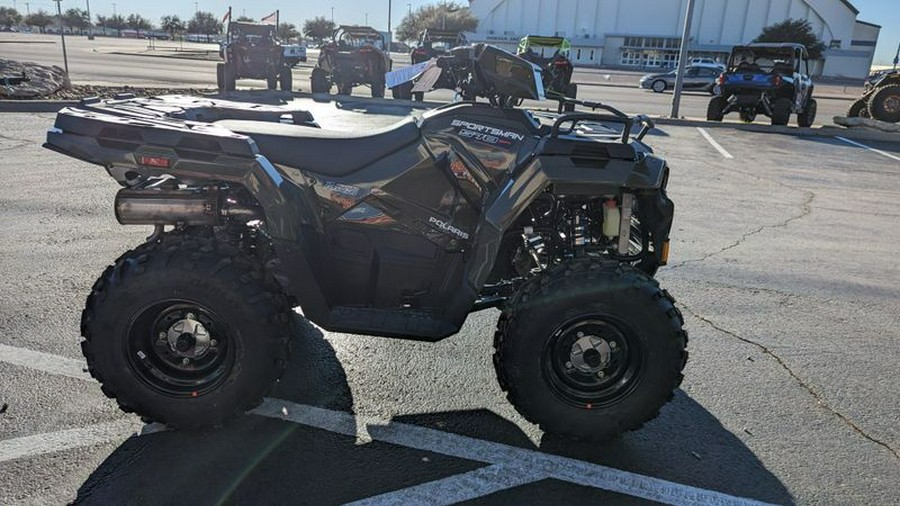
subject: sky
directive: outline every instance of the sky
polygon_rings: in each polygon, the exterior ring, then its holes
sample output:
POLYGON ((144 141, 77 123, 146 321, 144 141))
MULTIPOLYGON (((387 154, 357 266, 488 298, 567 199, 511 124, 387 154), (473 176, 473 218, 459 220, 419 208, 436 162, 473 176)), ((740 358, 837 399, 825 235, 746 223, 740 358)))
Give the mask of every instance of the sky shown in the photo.
MULTIPOLYGON (((244 14, 255 19, 265 16, 277 9, 281 11, 281 20, 301 26, 304 20, 317 16, 331 17, 333 7, 335 21, 340 24, 365 24, 367 18, 369 25, 382 30, 387 30, 388 0, 185 0, 62 0, 63 9, 79 6, 83 9, 86 2, 90 2, 92 14, 112 15, 114 3, 115 9, 119 14, 139 13, 157 24, 163 15, 176 14, 183 18, 191 18, 196 8, 223 16, 231 4, 235 16, 244 14)), ((900 0, 849 0, 860 12, 857 19, 878 24, 882 27, 873 64, 886 65, 892 63, 900 38, 900 0)), ((393 0, 392 27, 396 26, 408 10, 432 2, 428 0, 393 0)), ((24 13, 26 1, 31 10, 43 9, 49 11, 56 8, 54 2, 47 0, 0 0, 0 6, 14 6, 24 13)), ((459 0, 460 4, 467 0, 459 0)))

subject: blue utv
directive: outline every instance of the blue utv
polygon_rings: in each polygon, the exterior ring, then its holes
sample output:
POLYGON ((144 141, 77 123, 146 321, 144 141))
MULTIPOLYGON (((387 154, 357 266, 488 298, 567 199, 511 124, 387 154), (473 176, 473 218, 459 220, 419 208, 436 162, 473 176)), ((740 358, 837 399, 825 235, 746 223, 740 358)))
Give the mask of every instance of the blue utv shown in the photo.
POLYGON ((812 97, 813 84, 809 76, 809 57, 804 45, 789 43, 754 43, 742 46, 735 46, 732 50, 726 71, 720 75, 717 81, 716 94, 708 103, 707 120, 721 122, 725 114, 738 111, 741 121, 753 122, 758 114, 763 114, 771 118, 771 125, 787 125, 792 114, 797 114, 797 122, 800 127, 810 127, 815 120, 817 104, 812 97))

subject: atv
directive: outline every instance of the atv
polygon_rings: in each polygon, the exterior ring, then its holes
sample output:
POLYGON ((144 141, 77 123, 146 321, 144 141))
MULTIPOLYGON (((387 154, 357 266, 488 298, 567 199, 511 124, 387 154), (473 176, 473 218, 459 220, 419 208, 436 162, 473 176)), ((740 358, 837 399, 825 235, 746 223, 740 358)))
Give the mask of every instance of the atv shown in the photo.
POLYGON ((673 298, 652 276, 667 260, 674 205, 665 193, 670 169, 642 140, 653 125, 647 117, 630 117, 606 104, 579 102, 591 112, 542 114, 502 106, 512 99, 540 99, 540 83, 529 62, 490 45, 471 46, 472 92, 489 102, 452 103, 382 129, 355 134, 261 119, 187 121, 185 110, 170 118, 160 106, 150 115, 135 100, 99 101, 61 110, 44 147, 103 167, 121 186, 113 206, 120 224, 154 226, 148 241, 121 255, 92 286, 81 320, 82 348, 91 374, 124 410, 173 427, 192 428, 219 425, 257 405, 284 372, 295 330, 305 317, 326 330, 434 342, 458 333, 471 312, 500 308, 492 358, 500 384, 520 414, 550 433, 601 440, 635 429, 656 416, 682 380, 687 336, 673 298))
POLYGON ((817 107, 816 99, 812 98, 813 84, 809 76, 807 51, 803 45, 787 43, 753 43, 745 46, 735 46, 730 55, 726 71, 718 77, 714 96, 708 104, 707 119, 711 121, 722 121, 725 114, 737 111, 741 120, 748 123, 753 122, 758 114, 763 114, 771 118, 771 125, 787 125, 792 113, 796 113, 798 126, 810 127, 815 119, 817 107))
MULTIPOLYGON (((466 45, 466 39, 463 33, 458 31, 434 30, 426 30, 421 33, 418 45, 410 51, 410 59, 413 66, 424 63, 439 56, 449 56, 454 48, 466 45)), ((420 91, 412 92, 415 82, 415 78, 391 88, 393 98, 420 101, 424 101, 424 92, 420 91)), ((434 89, 457 89, 458 83, 450 73, 446 72, 429 88, 434 89)))
MULTIPOLYGON (((568 57, 571 47, 570 41, 562 37, 550 37, 529 35, 521 39, 518 45, 517 52, 519 56, 536 65, 542 70, 543 85, 549 98, 559 98, 563 97, 575 99, 577 95, 577 85, 571 81, 574 68, 568 57), (549 57, 544 57, 545 49, 549 49, 553 51, 549 57), (535 49, 540 48, 540 55, 535 49)), ((560 109, 569 111, 573 110, 573 102, 560 101, 560 109)))
POLYGON ((880 72, 867 81, 863 95, 850 106, 847 116, 872 118, 891 123, 900 122, 900 69, 880 72))
POLYGON ((370 86, 372 97, 384 98, 385 88, 385 73, 391 70, 392 63, 387 52, 383 35, 373 28, 365 26, 341 26, 334 31, 332 41, 321 47, 317 65, 311 72, 311 93, 329 93, 332 86, 336 84, 338 95, 351 95, 354 86, 365 84, 370 86))
POLYGON ((275 26, 271 25, 242 22, 229 22, 226 39, 220 49, 220 53, 225 62, 217 63, 217 84, 220 92, 236 90, 236 79, 266 79, 268 89, 273 90, 279 87, 286 92, 292 89, 292 68, 300 61, 296 57, 286 57, 286 52, 291 51, 293 46, 283 46, 277 38, 275 26))

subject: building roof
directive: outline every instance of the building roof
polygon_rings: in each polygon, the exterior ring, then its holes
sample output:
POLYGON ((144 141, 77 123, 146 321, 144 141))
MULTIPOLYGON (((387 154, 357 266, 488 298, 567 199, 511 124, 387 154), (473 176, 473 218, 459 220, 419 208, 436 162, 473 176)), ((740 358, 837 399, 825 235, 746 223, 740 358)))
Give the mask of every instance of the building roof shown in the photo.
POLYGON ((857 15, 859 14, 859 10, 852 5, 849 0, 841 0, 842 3, 850 9, 853 13, 857 15))
POLYGON ((860 20, 856 20, 856 24, 857 23, 878 28, 882 28, 882 25, 880 25, 873 23, 860 20))

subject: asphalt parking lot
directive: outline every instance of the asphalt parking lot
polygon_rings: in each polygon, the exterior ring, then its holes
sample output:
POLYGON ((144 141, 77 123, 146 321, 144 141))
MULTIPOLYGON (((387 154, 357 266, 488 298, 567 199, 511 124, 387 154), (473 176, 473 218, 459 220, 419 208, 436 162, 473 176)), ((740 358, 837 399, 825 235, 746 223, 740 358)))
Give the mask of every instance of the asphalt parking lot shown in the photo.
MULTIPOLYGON (((680 303, 691 338, 684 384, 656 421, 603 446, 561 440, 543 434, 511 409, 496 383, 490 357, 496 310, 471 314, 461 333, 435 345, 327 332, 306 324, 283 382, 261 407, 225 428, 196 433, 143 425, 135 416, 120 413, 82 369, 78 320, 87 293, 100 272, 122 252, 142 242, 150 228, 118 226, 111 210, 117 185, 103 170, 40 148, 54 115, 0 113, 0 392, 0 503, 45 504, 221 504, 299 503, 438 504, 467 501, 490 504, 630 503, 707 504, 892 504, 900 497, 900 395, 898 386, 900 269, 894 233, 900 213, 900 144, 661 125, 647 139, 673 168, 668 190, 676 205, 671 261, 657 276, 680 303)), ((349 101, 340 104, 306 102, 318 120, 329 128, 366 128, 393 122, 410 110, 349 101)))

